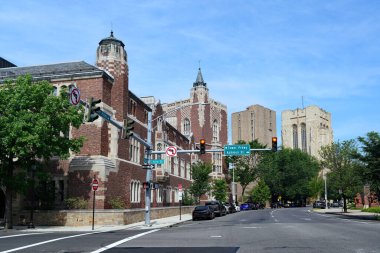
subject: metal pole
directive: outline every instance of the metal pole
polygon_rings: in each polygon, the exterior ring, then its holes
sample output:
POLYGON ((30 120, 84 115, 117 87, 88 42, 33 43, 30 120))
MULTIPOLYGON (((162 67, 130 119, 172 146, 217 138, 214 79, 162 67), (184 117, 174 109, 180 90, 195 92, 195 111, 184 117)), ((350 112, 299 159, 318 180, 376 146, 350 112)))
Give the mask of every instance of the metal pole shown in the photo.
MULTIPOLYGON (((146 178, 146 182, 148 182, 148 188, 146 188, 145 201, 145 224, 146 226, 150 226, 150 213, 151 197, 150 180, 151 182, 152 171, 150 167, 148 170, 147 168, 146 178)), ((146 148, 146 164, 150 164, 152 149, 152 112, 148 110, 148 116, 147 137, 147 142, 149 146, 149 147, 146 148)))
POLYGON ((181 219, 181 206, 182 200, 179 200, 180 208, 180 221, 181 219))
POLYGON ((95 208, 95 192, 97 191, 93 190, 93 208, 92 223, 92 230, 94 230, 94 222, 95 208))
POLYGON ((328 209, 327 193, 327 177, 325 173, 325 168, 324 170, 324 175, 325 189, 325 201, 326 209, 328 209))

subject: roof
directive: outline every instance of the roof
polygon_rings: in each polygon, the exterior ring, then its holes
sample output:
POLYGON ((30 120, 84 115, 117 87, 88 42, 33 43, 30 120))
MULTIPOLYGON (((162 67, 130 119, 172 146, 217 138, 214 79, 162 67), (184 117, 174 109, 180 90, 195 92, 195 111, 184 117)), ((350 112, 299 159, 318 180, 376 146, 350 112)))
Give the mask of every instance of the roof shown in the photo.
POLYGON ((198 86, 206 86, 206 84, 203 79, 202 73, 201 72, 201 68, 199 68, 196 80, 193 84, 193 87, 198 86))
POLYGON ((114 37, 113 32, 112 30, 110 36, 102 39, 99 43, 99 45, 102 45, 112 43, 116 43, 114 44, 121 45, 123 47, 125 46, 123 42, 120 40, 114 37))
POLYGON ((0 68, 15 67, 16 67, 16 65, 12 63, 1 57, 0 58, 0 68))
POLYGON ((83 61, 77 62, 71 62, 54 64, 23 67, 0 68, 0 83, 4 83, 5 80, 9 79, 13 80, 22 75, 30 74, 34 80, 48 80, 60 78, 71 77, 91 76, 100 75, 105 76, 113 80, 114 78, 109 74, 105 71, 95 66, 89 64, 83 61))

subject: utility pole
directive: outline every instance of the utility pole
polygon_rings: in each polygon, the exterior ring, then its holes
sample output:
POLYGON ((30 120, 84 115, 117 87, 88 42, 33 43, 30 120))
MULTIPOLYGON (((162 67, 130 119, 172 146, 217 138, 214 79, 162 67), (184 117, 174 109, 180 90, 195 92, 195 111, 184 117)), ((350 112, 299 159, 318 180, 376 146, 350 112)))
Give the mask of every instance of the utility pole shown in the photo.
MULTIPOLYGON (((152 170, 151 166, 147 169, 146 178, 146 182, 148 182, 148 187, 146 188, 145 201, 145 224, 146 226, 150 226, 150 212, 151 198, 151 194, 150 183, 152 175, 152 170)), ((147 142, 148 146, 146 148, 146 164, 150 165, 150 163, 152 152, 152 111, 148 111, 148 116, 147 137, 147 142)))

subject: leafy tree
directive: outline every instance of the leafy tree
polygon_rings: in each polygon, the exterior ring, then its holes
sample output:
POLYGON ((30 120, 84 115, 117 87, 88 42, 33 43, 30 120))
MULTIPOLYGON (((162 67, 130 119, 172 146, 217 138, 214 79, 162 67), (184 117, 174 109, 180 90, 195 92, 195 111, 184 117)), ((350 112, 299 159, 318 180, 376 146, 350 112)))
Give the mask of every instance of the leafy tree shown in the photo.
POLYGON ((210 186, 209 182, 210 178, 209 174, 212 172, 212 165, 208 163, 205 163, 200 161, 197 163, 192 165, 192 174, 193 182, 190 187, 190 192, 193 196, 197 197, 196 198, 198 204, 200 200, 200 197, 209 191, 211 187, 210 186))
POLYGON ((314 176, 316 177, 312 178, 309 184, 310 186, 310 197, 314 197, 312 198, 317 199, 321 196, 321 194, 324 190, 324 183, 323 178, 322 178, 318 176, 314 176))
POLYGON ((265 184, 264 180, 259 180, 257 185, 255 186, 251 192, 251 196, 253 201, 258 203, 262 205, 265 205, 266 201, 268 201, 271 197, 271 193, 269 188, 268 185, 265 184))
POLYGON ((363 170, 363 182, 368 184, 376 191, 378 196, 380 196, 380 134, 376 132, 370 132, 364 137, 359 137, 358 140, 362 145, 361 149, 361 153, 355 154, 358 159, 363 162, 365 166, 363 170))
POLYGON ((280 196, 285 201, 290 200, 294 201, 297 200, 305 202, 307 197, 309 197, 311 193, 310 188, 310 181, 317 176, 320 167, 318 161, 313 157, 298 149, 283 148, 283 149, 265 156, 259 167, 260 176, 271 189, 272 201, 275 203, 280 196))
MULTIPOLYGON (((245 192, 248 185, 253 182, 258 178, 258 166, 264 154, 257 152, 251 152, 249 156, 231 156, 230 161, 234 163, 235 167, 234 172, 236 181, 239 182, 242 187, 242 196, 244 197, 245 192)), ((248 143, 251 149, 258 148, 265 148, 266 146, 259 143, 257 139, 248 143)), ((245 141, 238 141, 237 145, 238 144, 246 144, 245 141)))
POLYGON ((221 179, 215 179, 214 182, 212 190, 213 195, 217 201, 225 202, 227 197, 227 184, 225 180, 221 179))
POLYGON ((67 95, 62 93, 61 96, 53 96, 53 86, 46 81, 33 83, 31 76, 26 76, 17 78, 15 84, 8 81, 0 87, 0 186, 5 187, 6 203, 6 228, 12 228, 12 195, 16 192, 20 192, 25 184, 25 175, 28 169, 38 161, 47 160, 53 156, 58 156, 61 158, 68 158, 70 150, 75 152, 79 151, 83 143, 83 138, 73 139, 69 139, 67 134, 72 126, 77 128, 81 125, 83 117, 83 112, 81 107, 70 106, 67 95))
POLYGON ((347 212, 346 200, 353 197, 359 191, 361 186, 360 169, 360 165, 359 161, 354 158, 354 155, 357 154, 357 148, 354 140, 350 140, 346 141, 334 143, 329 145, 322 147, 320 153, 322 161, 321 162, 322 166, 330 171, 327 176, 329 180, 329 188, 333 188, 338 189, 341 191, 344 202, 344 212, 347 212))

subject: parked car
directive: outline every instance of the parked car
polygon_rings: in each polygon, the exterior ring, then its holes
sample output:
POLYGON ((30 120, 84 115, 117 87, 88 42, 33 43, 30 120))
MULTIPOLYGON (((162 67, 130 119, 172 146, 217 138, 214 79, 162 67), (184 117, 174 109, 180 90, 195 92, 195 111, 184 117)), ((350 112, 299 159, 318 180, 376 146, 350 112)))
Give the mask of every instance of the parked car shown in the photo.
POLYGON ((313 204, 313 208, 318 208, 325 209, 326 207, 325 201, 315 201, 313 204))
POLYGON ((235 204, 233 204, 235 208, 236 212, 240 212, 240 206, 235 204))
POLYGON ((225 205, 228 211, 228 213, 233 213, 237 212, 236 207, 236 205, 232 203, 225 203, 225 205))
POLYGON ((215 215, 213 210, 211 206, 196 206, 193 211, 192 214, 192 220, 194 221, 200 219, 210 219, 210 220, 215 218, 215 215))
POLYGON ((240 205, 240 209, 241 211, 252 210, 252 206, 248 203, 243 203, 240 205))
POLYGON ((340 206, 338 201, 334 201, 331 205, 331 207, 335 208, 339 208, 340 206))
POLYGON ((222 216, 226 215, 227 211, 226 213, 226 209, 223 204, 218 201, 208 201, 206 202, 205 203, 206 206, 210 206, 213 209, 215 216, 222 216))

